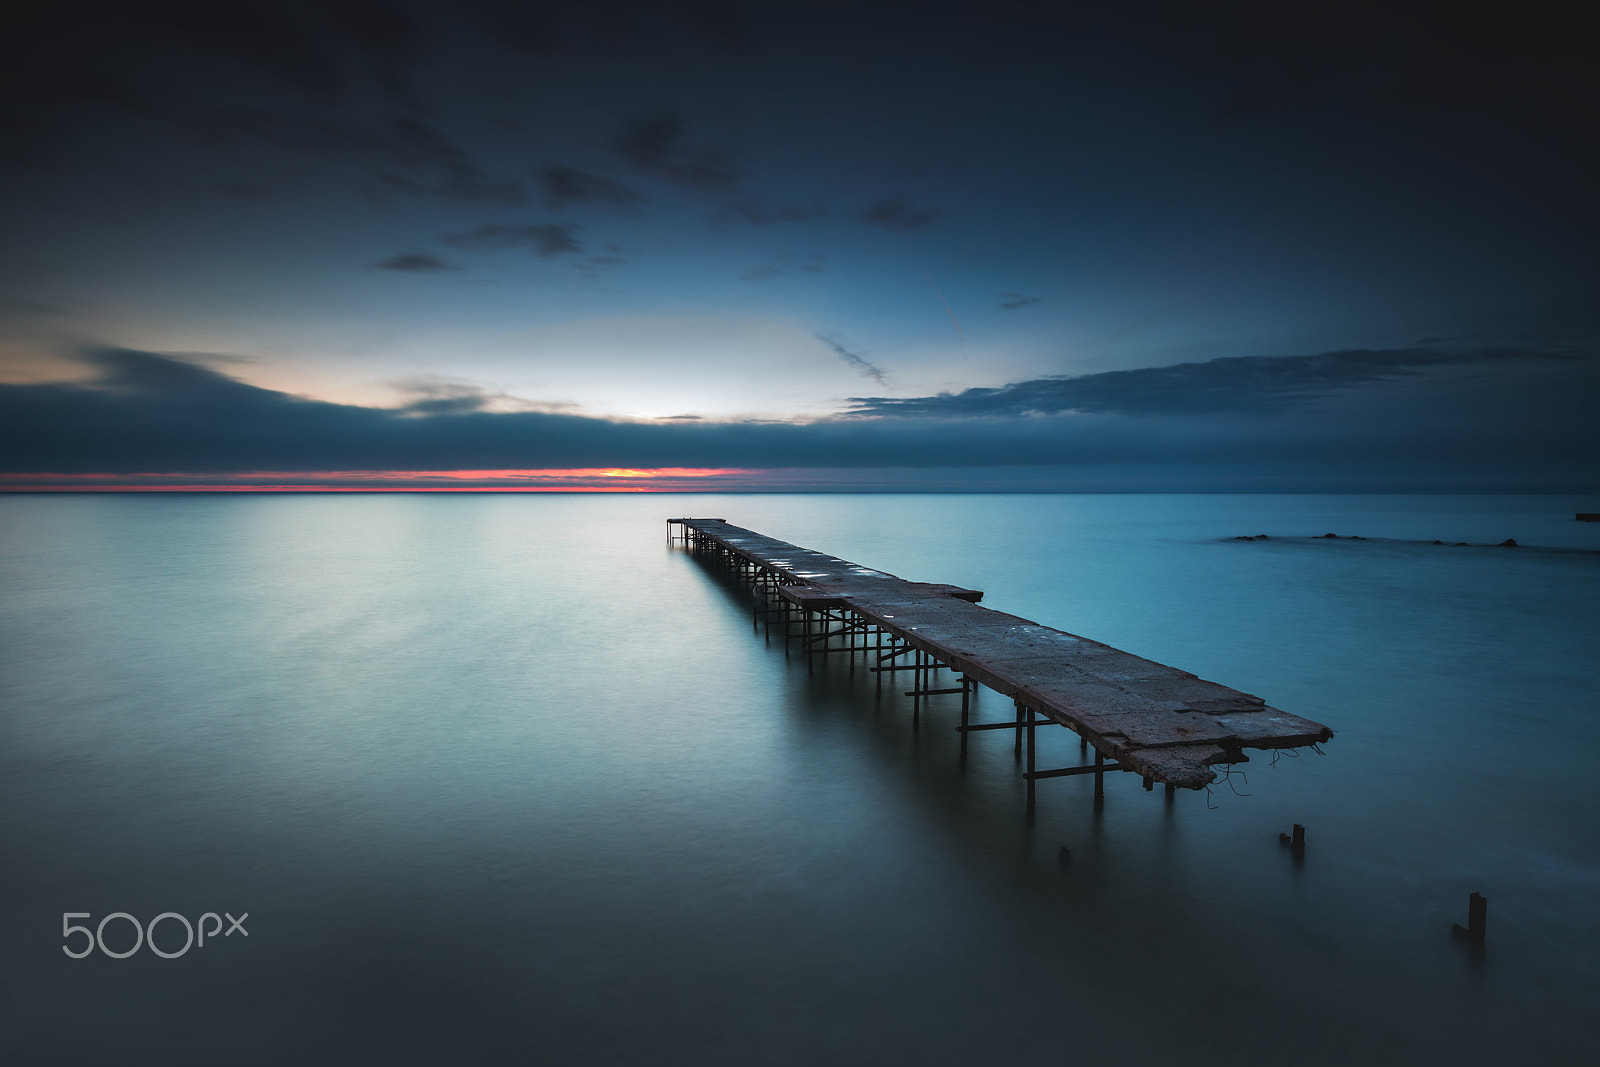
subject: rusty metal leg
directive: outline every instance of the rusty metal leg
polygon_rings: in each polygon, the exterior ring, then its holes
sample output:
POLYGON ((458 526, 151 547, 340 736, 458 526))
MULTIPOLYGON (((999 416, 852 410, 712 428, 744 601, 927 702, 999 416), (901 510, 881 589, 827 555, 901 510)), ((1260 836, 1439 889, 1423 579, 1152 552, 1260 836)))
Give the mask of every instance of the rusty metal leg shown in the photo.
POLYGON ((919 729, 922 694, 924 688, 923 681, 925 670, 925 653, 919 648, 915 655, 915 668, 913 672, 913 723, 914 729, 919 729))
POLYGON ((962 683, 961 724, 960 741, 960 760, 963 765, 966 761, 968 740, 968 732, 966 728, 969 724, 970 693, 972 682, 963 674, 962 683))
POLYGON ((812 620, 812 613, 809 608, 803 608, 804 620, 804 639, 803 648, 805 652, 808 669, 808 673, 814 672, 814 658, 811 654, 812 620))
POLYGON ((1035 781, 1033 777, 1035 769, 1035 738, 1034 711, 1031 706, 1026 709, 1026 755, 1027 807, 1029 816, 1032 816, 1035 805, 1035 781))

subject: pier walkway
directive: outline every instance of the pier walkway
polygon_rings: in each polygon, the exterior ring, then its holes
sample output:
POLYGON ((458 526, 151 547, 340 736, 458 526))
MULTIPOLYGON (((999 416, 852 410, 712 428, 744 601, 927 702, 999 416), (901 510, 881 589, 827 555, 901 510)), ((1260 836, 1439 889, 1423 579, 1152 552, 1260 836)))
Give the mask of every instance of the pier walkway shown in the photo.
POLYGON ((913 671, 914 723, 919 723, 923 700, 934 695, 960 693, 963 754, 970 731, 1012 729, 1019 755, 1026 741, 1029 806, 1038 779, 1093 772, 1100 798, 1105 771, 1122 770, 1141 774, 1146 784, 1201 789, 1218 778, 1212 766, 1249 761, 1243 749, 1292 749, 1329 740, 1331 728, 1267 705, 1263 699, 1097 642, 978 605, 983 593, 950 585, 913 582, 814 550, 799 547, 714 518, 669 518, 668 539, 677 525, 685 545, 728 566, 764 597, 755 618, 777 621, 786 640, 798 640, 807 655, 843 654, 869 657, 881 683, 886 672, 913 671), (1040 771, 1034 767, 1034 729, 1059 725, 1074 731, 1096 753, 1093 765, 1040 771), (970 723, 971 694, 979 683, 1013 700, 1016 712, 1014 721, 970 723), (959 675, 959 687, 936 688, 935 673, 944 668, 959 675))

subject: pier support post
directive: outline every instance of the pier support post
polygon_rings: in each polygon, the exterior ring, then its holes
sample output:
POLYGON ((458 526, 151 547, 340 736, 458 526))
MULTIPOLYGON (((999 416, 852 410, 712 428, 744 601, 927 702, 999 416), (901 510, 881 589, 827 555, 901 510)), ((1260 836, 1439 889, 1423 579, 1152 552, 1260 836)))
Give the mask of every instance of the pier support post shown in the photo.
POLYGON ((925 654, 919 647, 915 654, 913 677, 913 726, 915 730, 920 728, 920 713, 925 674, 925 654))
POLYGON ((1026 722, 1026 732, 1027 738, 1026 751, 1027 812, 1031 819, 1035 806, 1035 740, 1034 709, 1030 706, 1025 710, 1026 722))
POLYGON ((1480 945, 1485 941, 1486 922, 1486 898, 1480 893, 1474 892, 1469 895, 1469 906, 1468 925, 1464 928, 1458 924, 1453 924, 1452 933, 1456 936, 1480 945))
POLYGON ((812 613, 808 607, 802 609, 804 616, 804 635, 803 648, 805 652, 808 669, 808 673, 812 673, 814 669, 814 658, 810 653, 812 630, 812 613))
POLYGON ((963 673, 962 680, 962 691, 960 745, 960 762, 964 765, 967 757, 968 735, 969 731, 965 728, 969 725, 970 698, 972 683, 963 673))
POLYGON ((1094 802, 1097 810, 1104 804, 1104 754, 1097 748, 1095 752, 1094 793, 1094 802))

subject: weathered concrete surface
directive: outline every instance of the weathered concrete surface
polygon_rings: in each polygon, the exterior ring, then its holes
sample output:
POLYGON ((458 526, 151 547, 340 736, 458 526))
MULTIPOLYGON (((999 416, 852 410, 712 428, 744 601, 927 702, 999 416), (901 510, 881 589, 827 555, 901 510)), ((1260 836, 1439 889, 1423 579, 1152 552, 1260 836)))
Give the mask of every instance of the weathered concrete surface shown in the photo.
POLYGON ((982 593, 944 584, 917 583, 713 519, 672 519, 790 582, 779 593, 801 607, 846 607, 965 675, 1076 731, 1105 755, 1157 781, 1198 790, 1216 779, 1212 764, 1246 761, 1243 749, 1295 748, 1329 740, 1334 732, 1326 726, 1267 705, 1263 699, 1097 642, 976 604, 982 593))

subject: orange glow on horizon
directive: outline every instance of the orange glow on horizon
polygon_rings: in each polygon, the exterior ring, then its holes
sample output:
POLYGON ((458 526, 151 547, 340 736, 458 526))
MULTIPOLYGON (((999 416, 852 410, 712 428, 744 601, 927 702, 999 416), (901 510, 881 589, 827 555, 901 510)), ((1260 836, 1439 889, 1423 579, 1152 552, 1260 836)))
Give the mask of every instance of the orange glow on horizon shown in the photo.
POLYGON ((391 472, 362 472, 357 476, 407 478, 445 478, 471 480, 530 479, 634 478, 641 479, 668 478, 699 478, 741 473, 741 469, 715 468, 685 468, 668 467, 639 469, 629 468, 518 469, 391 472))
POLYGON ((31 492, 208 492, 271 493, 275 492, 326 493, 631 493, 670 492, 675 490, 628 486, 617 487, 572 485, 554 486, 428 486, 378 485, 374 486, 265 484, 261 485, 197 484, 88 484, 66 485, 42 484, 19 486, 0 483, 0 491, 25 488, 31 492))
POLYGON ((658 468, 594 468, 397 471, 252 472, 235 474, 223 482, 200 481, 200 476, 164 473, 122 475, 105 473, 67 474, 44 472, 0 475, 0 489, 52 492, 96 491, 113 492, 676 492, 697 481, 757 473, 743 468, 658 468))

